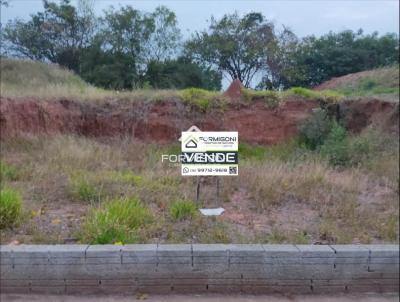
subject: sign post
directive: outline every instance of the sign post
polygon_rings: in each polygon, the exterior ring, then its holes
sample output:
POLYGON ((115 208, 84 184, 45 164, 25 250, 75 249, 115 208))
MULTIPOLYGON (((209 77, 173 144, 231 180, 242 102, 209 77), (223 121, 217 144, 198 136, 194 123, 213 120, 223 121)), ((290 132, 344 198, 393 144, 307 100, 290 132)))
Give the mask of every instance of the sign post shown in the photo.
POLYGON ((181 172, 183 176, 238 176, 238 132, 182 132, 181 142, 182 158, 181 172))
POLYGON ((228 132, 224 131, 218 132, 199 132, 187 131, 182 133, 181 140, 181 172, 182 176, 196 176, 196 201, 199 202, 200 192, 200 187, 201 183, 199 177, 202 176, 216 176, 216 199, 219 206, 220 200, 220 181, 219 176, 238 176, 238 132, 228 132))
POLYGON ((196 201, 198 204, 200 192, 200 179, 198 175, 196 178, 197 182, 196 187, 196 201))

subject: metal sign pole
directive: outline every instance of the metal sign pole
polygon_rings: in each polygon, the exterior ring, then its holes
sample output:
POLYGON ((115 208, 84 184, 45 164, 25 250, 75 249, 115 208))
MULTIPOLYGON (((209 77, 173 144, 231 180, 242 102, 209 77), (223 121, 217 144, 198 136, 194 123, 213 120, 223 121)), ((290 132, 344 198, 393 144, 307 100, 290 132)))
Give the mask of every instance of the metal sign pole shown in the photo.
POLYGON ((196 186, 196 200, 197 204, 199 202, 200 186, 200 179, 198 175, 196 178, 197 183, 196 186))
POLYGON ((217 202, 217 206, 220 206, 219 196, 220 186, 220 181, 218 175, 216 178, 216 194, 217 202))

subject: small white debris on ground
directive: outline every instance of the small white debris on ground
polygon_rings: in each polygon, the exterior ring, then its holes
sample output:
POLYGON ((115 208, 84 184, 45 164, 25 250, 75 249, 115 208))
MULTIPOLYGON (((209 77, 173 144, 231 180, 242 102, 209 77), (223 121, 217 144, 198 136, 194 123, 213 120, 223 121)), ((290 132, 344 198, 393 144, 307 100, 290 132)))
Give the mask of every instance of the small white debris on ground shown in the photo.
POLYGON ((200 211, 203 215, 208 216, 218 216, 222 214, 225 211, 224 208, 203 208, 205 209, 200 209, 200 211))

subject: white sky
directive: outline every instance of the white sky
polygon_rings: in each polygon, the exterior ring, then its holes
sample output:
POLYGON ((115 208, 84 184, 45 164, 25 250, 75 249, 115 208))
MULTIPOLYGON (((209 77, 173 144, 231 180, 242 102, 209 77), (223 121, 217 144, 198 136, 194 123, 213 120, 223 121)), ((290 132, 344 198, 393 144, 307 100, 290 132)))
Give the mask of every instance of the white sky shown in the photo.
MULTIPOLYGON (((200 0, 196 1, 186 0, 154 1, 150 0, 95 0, 95 10, 98 15, 105 9, 111 5, 115 7, 126 5, 130 5, 137 9, 150 12, 159 5, 165 5, 176 13, 178 21, 184 37, 189 37, 192 32, 207 28, 207 21, 212 15, 218 18, 227 13, 232 13, 237 10, 240 15, 253 11, 261 12, 269 19, 275 21, 276 25, 284 24, 290 28, 300 37, 312 34, 319 36, 330 31, 340 31, 346 29, 356 30, 362 27, 367 34, 376 31, 382 34, 388 32, 399 32, 399 0, 358 0, 354 1, 348 0, 337 1, 323 0, 306 1, 298 0, 275 1, 269 0, 260 1, 248 0, 228 0, 222 1, 200 0)), ((5 24, 8 20, 16 18, 26 19, 32 14, 43 9, 42 0, 11 0, 8 8, 1 7, 1 22, 5 24)), ((77 0, 72 0, 73 4, 77 0)))

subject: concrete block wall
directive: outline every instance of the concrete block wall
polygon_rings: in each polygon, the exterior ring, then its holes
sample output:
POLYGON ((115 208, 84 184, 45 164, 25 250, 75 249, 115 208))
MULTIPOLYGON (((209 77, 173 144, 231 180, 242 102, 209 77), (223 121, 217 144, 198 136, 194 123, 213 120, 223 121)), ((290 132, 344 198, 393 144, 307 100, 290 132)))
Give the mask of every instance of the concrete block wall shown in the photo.
POLYGON ((8 293, 104 294, 161 293, 243 292, 248 293, 324 293, 347 292, 399 292, 399 245, 270 245, 252 244, 248 245, 196 244, 170 245, 142 244, 138 245, 37 245, 1 246, 1 281, 0 286, 1 292, 8 293))

